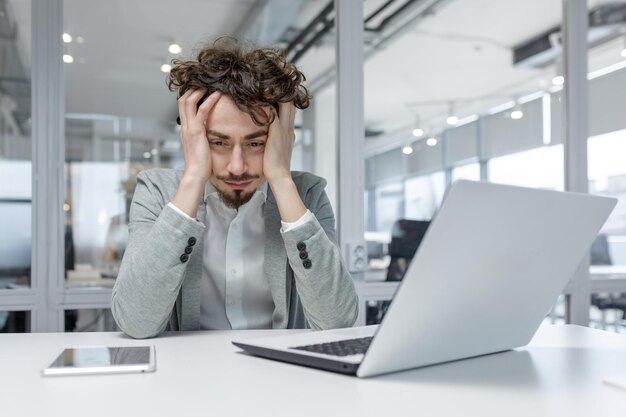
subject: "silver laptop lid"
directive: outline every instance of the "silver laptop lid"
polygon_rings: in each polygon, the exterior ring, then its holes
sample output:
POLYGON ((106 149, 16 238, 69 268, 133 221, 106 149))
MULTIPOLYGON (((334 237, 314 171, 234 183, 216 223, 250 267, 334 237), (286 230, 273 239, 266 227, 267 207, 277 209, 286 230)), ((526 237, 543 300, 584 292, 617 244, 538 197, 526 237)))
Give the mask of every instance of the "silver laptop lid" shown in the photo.
POLYGON ((439 211, 434 218, 358 371, 358 376, 368 376, 500 351, 527 344, 574 272, 616 203, 615 199, 582 194, 558 192, 468 181, 458 181, 451 186, 439 211))

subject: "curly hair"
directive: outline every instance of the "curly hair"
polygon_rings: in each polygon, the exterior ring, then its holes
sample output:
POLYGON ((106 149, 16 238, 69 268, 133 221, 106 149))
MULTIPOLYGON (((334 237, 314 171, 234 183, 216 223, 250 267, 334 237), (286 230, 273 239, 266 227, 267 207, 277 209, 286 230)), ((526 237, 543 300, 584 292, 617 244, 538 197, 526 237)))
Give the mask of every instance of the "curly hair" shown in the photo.
MULTIPOLYGON (((221 37, 198 52, 196 60, 172 60, 172 67, 167 82, 170 91, 178 91, 178 98, 191 88, 205 88, 208 92, 198 105, 214 91, 219 91, 231 98, 239 109, 249 114, 256 125, 265 126, 271 124, 276 116, 276 112, 266 113, 262 108, 269 106, 277 110, 279 103, 292 101, 297 108, 304 109, 309 106, 311 95, 302 84, 306 77, 278 50, 267 48, 251 48, 235 38, 221 37)), ((179 117, 176 122, 180 124, 179 117)))

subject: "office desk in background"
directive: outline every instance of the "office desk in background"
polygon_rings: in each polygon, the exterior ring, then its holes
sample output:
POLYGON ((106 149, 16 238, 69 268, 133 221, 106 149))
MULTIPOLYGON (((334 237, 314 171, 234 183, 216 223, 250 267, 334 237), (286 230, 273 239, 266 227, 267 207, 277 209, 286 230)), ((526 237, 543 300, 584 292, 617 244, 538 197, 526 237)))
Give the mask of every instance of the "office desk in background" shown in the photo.
POLYGON ((566 326, 542 326, 528 347, 518 350, 362 380, 356 378, 248 356, 229 343, 234 338, 257 337, 272 331, 204 332, 175 333, 148 340, 133 340, 116 333, 65 333, 0 335, 0 416, 151 416, 343 416, 533 416, 624 416, 626 411, 626 391, 603 384, 602 379, 610 375, 626 375, 626 336, 570 325, 566 326), (156 344, 157 372, 148 374, 60 377, 41 377, 38 372, 66 346, 101 344, 111 346, 156 344))

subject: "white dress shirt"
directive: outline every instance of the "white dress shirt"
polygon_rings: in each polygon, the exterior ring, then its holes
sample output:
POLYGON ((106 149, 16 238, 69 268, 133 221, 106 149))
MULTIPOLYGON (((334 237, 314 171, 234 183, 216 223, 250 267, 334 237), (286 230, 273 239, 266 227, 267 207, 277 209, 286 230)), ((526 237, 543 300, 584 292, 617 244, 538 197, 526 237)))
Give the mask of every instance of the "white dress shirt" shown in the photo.
MULTIPOLYGON (((204 223, 203 270, 202 274, 200 324, 201 328, 206 330, 219 329, 252 329, 271 328, 274 305, 269 286, 264 276, 264 208, 267 196, 267 181, 255 193, 249 202, 236 209, 226 206, 220 198, 218 191, 209 183, 206 185, 204 197, 207 207, 204 223)), ((281 234, 312 221, 312 212, 308 211, 295 223, 282 222, 281 234)), ((170 202, 170 206, 182 215, 189 217, 170 202)))

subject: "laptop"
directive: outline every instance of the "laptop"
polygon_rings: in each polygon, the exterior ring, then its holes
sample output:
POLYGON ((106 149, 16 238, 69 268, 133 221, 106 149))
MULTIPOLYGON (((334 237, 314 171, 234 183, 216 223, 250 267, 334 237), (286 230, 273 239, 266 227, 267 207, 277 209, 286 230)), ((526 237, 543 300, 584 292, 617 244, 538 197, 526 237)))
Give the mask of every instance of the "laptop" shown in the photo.
POLYGON ((533 189, 489 183, 460 180, 451 185, 440 208, 433 219, 380 325, 291 334, 233 341, 236 346, 253 355, 363 377, 367 377, 504 351, 527 344, 576 270, 616 203, 617 199, 583 194, 533 189))

